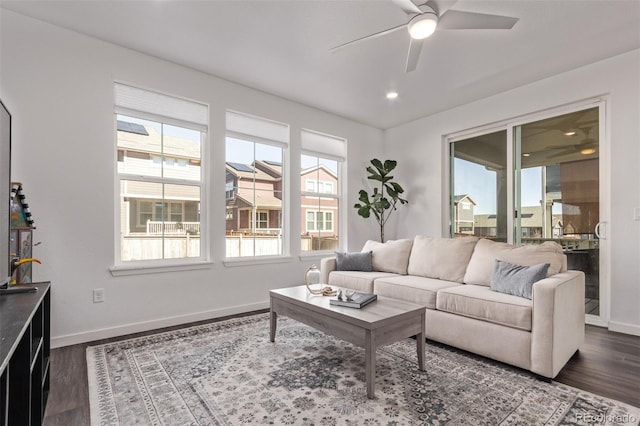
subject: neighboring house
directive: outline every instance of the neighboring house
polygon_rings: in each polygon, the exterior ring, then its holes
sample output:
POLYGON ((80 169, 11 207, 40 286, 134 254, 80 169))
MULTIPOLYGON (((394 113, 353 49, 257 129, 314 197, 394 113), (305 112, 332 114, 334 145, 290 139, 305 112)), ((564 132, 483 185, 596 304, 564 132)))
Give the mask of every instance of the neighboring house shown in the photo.
POLYGON ((282 226, 282 189, 281 165, 276 163, 269 163, 261 161, 257 161, 251 165, 230 162, 226 162, 226 177, 225 181, 226 197, 226 233, 280 234, 282 226))
MULTIPOLYGON (((226 233, 281 234, 282 222, 282 167, 280 163, 259 159, 251 164, 242 164, 231 162, 226 162, 226 233)), ((308 193, 327 194, 337 194, 337 176, 323 165, 303 170, 301 174, 301 190, 304 194, 301 201, 301 235, 312 235, 316 237, 336 237, 338 233, 337 213, 338 207, 338 199, 312 195, 308 193)))
POLYGON ((469 195, 466 194, 462 195, 458 195, 454 196, 454 234, 465 234, 474 235, 475 231, 474 210, 475 202, 469 195))
MULTIPOLYGON (((521 238, 546 238, 543 234, 543 211, 541 206, 526 206, 521 208, 521 238)), ((497 228, 497 216, 494 214, 480 214, 475 216, 475 235, 491 237, 495 237, 497 228)), ((562 214, 553 214, 550 220, 553 238, 557 238, 563 236, 562 223, 562 214)))
MULTIPOLYGON (((123 199, 121 206, 121 227, 123 235, 174 233, 199 234, 200 196, 199 187, 183 185, 165 185, 128 180, 120 182, 123 199)), ((189 139, 166 135, 162 139, 154 127, 117 120, 118 152, 118 172, 147 176, 168 176, 185 179, 200 179, 200 147, 198 143, 189 139)))
POLYGON ((318 165, 301 171, 301 191, 303 195, 301 199, 301 235, 310 235, 321 238, 328 237, 337 237, 338 233, 338 222, 337 218, 338 206, 338 198, 322 197, 321 194, 337 194, 338 190, 337 186, 338 182, 337 176, 329 169, 322 165, 318 165), (318 194, 320 196, 311 196, 310 193, 318 194))

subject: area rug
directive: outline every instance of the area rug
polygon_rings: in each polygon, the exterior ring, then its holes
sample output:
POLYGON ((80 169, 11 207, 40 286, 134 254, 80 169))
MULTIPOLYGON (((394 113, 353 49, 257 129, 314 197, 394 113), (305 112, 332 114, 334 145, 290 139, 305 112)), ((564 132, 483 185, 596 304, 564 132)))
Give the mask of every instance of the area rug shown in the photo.
POLYGON ((269 342, 269 320, 268 313, 245 317, 87 348, 91 419, 93 425, 321 425, 559 425, 636 424, 640 418, 640 409, 559 384, 540 381, 527 372, 441 345, 427 343, 425 372, 417 370, 416 340, 408 339, 377 350, 375 400, 366 399, 364 368, 364 350, 284 317, 278 318, 278 329, 275 343, 269 342))

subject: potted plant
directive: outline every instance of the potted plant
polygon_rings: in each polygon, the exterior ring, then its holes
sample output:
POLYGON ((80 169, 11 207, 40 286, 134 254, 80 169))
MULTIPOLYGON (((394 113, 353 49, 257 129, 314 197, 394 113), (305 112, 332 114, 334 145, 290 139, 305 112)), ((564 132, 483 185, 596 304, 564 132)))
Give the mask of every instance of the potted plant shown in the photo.
POLYGON ((399 196, 405 192, 401 185, 393 181, 393 176, 389 174, 397 167, 397 161, 393 160, 385 160, 384 163, 377 159, 372 159, 371 165, 365 169, 369 174, 368 179, 375 181, 377 186, 374 187, 371 195, 364 189, 359 191, 359 202, 353 206, 358 210, 358 214, 364 218, 369 218, 372 212, 380 227, 380 241, 384 244, 384 228, 386 223, 393 211, 397 210, 397 203, 404 204, 409 202, 399 196))

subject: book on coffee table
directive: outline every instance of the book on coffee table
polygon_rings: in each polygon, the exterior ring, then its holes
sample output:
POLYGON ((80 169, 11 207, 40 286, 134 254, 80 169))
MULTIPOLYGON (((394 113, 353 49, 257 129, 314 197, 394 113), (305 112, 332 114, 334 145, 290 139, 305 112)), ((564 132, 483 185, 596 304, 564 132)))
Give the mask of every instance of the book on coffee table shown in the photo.
POLYGON ((330 299, 330 305, 339 306, 343 306, 357 308, 361 308, 366 305, 376 300, 377 296, 376 294, 362 293, 355 292, 351 297, 351 300, 347 300, 346 296, 342 296, 342 299, 334 298, 330 299))

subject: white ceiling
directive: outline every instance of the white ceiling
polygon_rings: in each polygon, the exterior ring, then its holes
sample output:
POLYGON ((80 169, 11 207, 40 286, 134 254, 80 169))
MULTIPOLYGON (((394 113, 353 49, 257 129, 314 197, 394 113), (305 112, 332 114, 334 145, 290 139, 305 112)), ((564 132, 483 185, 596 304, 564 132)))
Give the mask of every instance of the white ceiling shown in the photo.
POLYGON ((509 16, 520 18, 512 30, 438 31, 426 41, 416 72, 404 73, 409 36, 404 30, 331 53, 330 47, 407 22, 407 15, 389 0, 363 1, 281 1, 197 1, 175 0, 136 1, 22 1, 0 0, 4 8, 227 79, 383 129, 444 110, 640 47, 640 0, 516 0, 504 1, 460 0, 451 9, 509 16), (400 93, 399 99, 388 101, 384 95, 390 89, 400 93))

